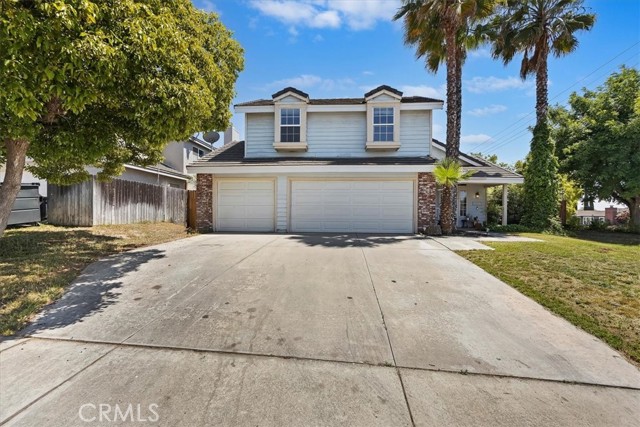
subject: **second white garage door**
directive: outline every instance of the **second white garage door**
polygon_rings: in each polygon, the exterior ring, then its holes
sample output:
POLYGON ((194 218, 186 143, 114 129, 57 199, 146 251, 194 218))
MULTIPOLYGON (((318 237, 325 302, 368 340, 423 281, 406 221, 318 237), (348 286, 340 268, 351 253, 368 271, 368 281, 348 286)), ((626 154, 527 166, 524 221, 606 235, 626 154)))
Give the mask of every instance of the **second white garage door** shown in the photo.
POLYGON ((216 227, 217 231, 267 232, 274 231, 274 181, 240 180, 222 180, 217 182, 217 194, 216 227))
POLYGON ((412 233, 414 229, 414 181, 291 181, 291 232, 359 232, 382 233, 412 233))

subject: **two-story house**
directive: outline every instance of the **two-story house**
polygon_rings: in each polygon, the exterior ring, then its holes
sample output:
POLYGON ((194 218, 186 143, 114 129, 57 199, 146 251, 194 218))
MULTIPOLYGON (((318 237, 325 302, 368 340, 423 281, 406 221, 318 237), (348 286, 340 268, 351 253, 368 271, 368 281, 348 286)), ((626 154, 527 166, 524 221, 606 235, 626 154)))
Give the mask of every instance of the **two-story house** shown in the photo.
MULTIPOLYGON (((228 144, 188 166, 188 172, 197 174, 197 224, 202 231, 415 233, 438 223, 438 190, 432 173, 437 160, 444 157, 444 148, 432 138, 433 111, 443 107, 443 101, 424 97, 410 96, 388 86, 381 86, 357 98, 315 99, 297 89, 289 87, 273 94, 272 98, 241 103, 235 106, 236 112, 245 114, 245 140, 228 144)), ((480 222, 486 218, 485 191, 487 186, 522 182, 522 177, 471 156, 461 155, 461 163, 477 172, 458 190, 460 226, 463 219, 477 217, 480 222)))

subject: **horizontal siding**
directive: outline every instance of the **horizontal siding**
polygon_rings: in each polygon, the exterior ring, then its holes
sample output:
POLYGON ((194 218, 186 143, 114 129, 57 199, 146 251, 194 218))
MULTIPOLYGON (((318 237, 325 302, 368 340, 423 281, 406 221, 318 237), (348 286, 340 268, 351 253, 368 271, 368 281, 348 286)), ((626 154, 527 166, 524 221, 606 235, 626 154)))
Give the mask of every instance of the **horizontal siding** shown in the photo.
POLYGON ((386 152, 369 152, 365 150, 366 136, 366 112, 316 113, 307 113, 307 135, 308 151, 300 153, 279 153, 273 149, 274 135, 274 116, 270 113, 246 113, 247 128, 246 145, 247 157, 374 157, 387 156, 392 157, 423 156, 429 154, 430 122, 430 111, 401 111, 400 116, 400 130, 401 146, 398 151, 386 152))
POLYGON ((249 113, 245 115, 246 125, 246 135, 245 148, 247 157, 275 157, 277 154, 273 147, 275 137, 274 128, 274 113, 249 113))

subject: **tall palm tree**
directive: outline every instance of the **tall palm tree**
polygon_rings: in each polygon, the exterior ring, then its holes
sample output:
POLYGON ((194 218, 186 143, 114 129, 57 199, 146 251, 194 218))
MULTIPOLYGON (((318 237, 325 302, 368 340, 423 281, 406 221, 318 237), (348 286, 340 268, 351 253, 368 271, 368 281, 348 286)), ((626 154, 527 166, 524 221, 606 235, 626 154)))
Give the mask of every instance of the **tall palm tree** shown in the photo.
MULTIPOLYGON (((455 159, 448 157, 437 163, 434 169, 434 176, 437 184, 442 185, 442 198, 448 197, 451 198, 454 189, 459 182, 469 177, 474 173, 471 171, 464 172, 459 162, 455 159)), ((454 230, 453 211, 453 204, 443 203, 441 210, 441 225, 443 234, 449 234, 454 230)))
POLYGON ((577 48, 578 42, 575 33, 580 30, 590 30, 595 22, 595 14, 586 13, 582 0, 506 0, 496 16, 488 28, 493 45, 492 50, 493 57, 502 59, 505 65, 512 61, 517 54, 523 53, 519 76, 523 79, 530 75, 536 75, 536 124, 534 129, 525 182, 525 215, 522 220, 530 226, 545 228, 549 226, 557 210, 557 163, 547 121, 548 105, 548 59, 550 54, 559 57, 569 54, 577 48))
MULTIPOLYGON (((480 43, 482 34, 477 25, 492 14, 496 0, 404 0, 393 20, 404 19, 405 37, 405 44, 416 47, 416 57, 425 57, 426 68, 435 74, 443 62, 446 66, 447 78, 447 92, 446 96, 447 110, 446 157, 456 160, 459 156, 460 144, 462 102, 462 66, 466 58, 467 50, 477 48, 480 43)), ((452 216, 448 221, 453 222, 453 191, 443 192, 442 205, 449 205, 448 209, 441 209, 441 212, 449 212, 452 216)))

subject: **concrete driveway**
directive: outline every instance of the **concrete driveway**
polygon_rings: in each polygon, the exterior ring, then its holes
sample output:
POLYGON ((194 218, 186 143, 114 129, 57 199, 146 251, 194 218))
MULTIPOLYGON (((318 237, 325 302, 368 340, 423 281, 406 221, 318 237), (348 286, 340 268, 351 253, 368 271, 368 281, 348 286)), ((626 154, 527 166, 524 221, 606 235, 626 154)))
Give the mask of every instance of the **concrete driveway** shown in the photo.
POLYGON ((489 426, 538 425, 637 425, 640 418, 640 372, 610 347, 559 318, 459 256, 437 240, 411 236, 313 235, 217 235, 203 235, 115 256, 91 265, 58 303, 50 307, 39 320, 23 332, 24 339, 5 340, 0 346, 0 424, 44 426, 138 424, 175 426, 224 425, 344 425, 355 426, 450 425, 489 426))

